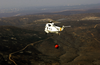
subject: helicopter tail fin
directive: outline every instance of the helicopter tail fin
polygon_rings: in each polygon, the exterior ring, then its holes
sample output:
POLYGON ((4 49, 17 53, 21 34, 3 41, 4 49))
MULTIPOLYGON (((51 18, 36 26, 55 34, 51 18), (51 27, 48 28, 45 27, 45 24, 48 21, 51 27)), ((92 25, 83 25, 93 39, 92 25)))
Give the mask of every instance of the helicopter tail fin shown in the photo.
POLYGON ((66 27, 64 26, 62 26, 61 29, 61 31, 66 27))

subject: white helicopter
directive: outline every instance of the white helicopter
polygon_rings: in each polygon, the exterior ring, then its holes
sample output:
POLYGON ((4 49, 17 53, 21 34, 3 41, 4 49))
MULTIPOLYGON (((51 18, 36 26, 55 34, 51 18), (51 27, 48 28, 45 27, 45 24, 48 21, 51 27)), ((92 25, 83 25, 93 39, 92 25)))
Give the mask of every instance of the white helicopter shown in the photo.
POLYGON ((61 27, 54 25, 55 24, 51 21, 49 22, 45 25, 45 30, 43 30, 47 33, 55 33, 60 35, 60 33, 59 32, 64 30, 65 27, 72 27, 70 26, 63 26, 61 27))

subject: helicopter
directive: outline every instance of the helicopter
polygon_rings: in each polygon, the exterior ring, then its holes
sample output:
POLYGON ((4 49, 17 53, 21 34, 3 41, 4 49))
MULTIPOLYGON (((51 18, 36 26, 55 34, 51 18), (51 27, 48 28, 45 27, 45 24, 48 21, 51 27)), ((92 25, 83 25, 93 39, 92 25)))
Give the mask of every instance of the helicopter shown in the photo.
POLYGON ((46 23, 44 32, 45 30, 46 34, 50 33, 54 33, 60 35, 60 33, 59 32, 64 30, 65 27, 72 27, 70 26, 64 26, 64 25, 61 27, 60 27, 56 25, 51 21, 47 23, 46 23))

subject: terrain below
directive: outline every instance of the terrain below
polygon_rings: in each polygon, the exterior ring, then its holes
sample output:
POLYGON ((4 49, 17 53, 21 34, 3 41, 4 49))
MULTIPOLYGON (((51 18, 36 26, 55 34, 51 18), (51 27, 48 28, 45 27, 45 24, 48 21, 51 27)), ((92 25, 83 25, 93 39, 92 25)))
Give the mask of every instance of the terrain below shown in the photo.
POLYGON ((0 22, 2 25, 0 27, 0 61, 1 59, 0 64, 3 65, 15 65, 13 64, 22 65, 100 65, 100 15, 99 17, 100 13, 98 15, 98 13, 96 14, 80 14, 68 16, 60 15, 61 16, 55 15, 34 15, 17 17, 7 18, 2 18, 1 17, 0 22), (63 21, 59 21, 61 22, 56 24, 59 26, 66 25, 71 25, 71 28, 65 28, 64 31, 60 32, 60 35, 53 34, 48 34, 46 35, 44 31, 45 24, 42 22, 46 22, 50 20, 57 20, 60 19, 60 20, 64 19, 63 21), (57 49, 54 47, 56 43, 57 44, 59 45, 59 48, 57 49), (67 19, 68 18, 70 19, 67 19), (12 60, 14 61, 11 61, 12 60))

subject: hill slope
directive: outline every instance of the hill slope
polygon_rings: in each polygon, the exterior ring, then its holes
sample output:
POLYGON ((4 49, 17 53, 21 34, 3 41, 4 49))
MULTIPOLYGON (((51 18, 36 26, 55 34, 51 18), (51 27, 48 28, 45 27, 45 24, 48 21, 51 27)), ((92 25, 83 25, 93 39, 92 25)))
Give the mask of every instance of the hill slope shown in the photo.
POLYGON ((84 65, 93 64, 100 64, 99 62, 100 60, 100 34, 99 36, 100 30, 100 21, 94 20, 87 20, 89 21, 83 20, 85 21, 78 21, 62 22, 63 23, 59 25, 66 24, 71 24, 72 27, 70 28, 65 28, 65 30, 61 32, 61 35, 59 36, 55 34, 54 33, 53 38, 50 34, 46 35, 45 36, 43 32, 37 32, 30 30, 21 29, 16 27, 8 26, 1 26, 0 29, 1 33, 0 34, 0 43, 1 50, 0 54, 1 59, 3 57, 2 61, 0 63, 3 64, 5 64, 2 62, 5 62, 9 64, 13 64, 8 60, 7 61, 8 55, 9 53, 14 52, 23 48, 28 44, 33 43, 40 40, 44 40, 42 42, 37 43, 33 46, 30 46, 28 47, 23 51, 17 53, 12 55, 13 60, 18 64, 24 65, 29 64, 36 64, 34 65, 41 64, 49 64, 54 65, 52 64, 63 65, 69 65, 86 64, 84 65), (54 48, 55 43, 56 44, 59 44, 60 47, 57 49, 54 48), (52 37, 50 38, 45 40, 43 39, 49 38, 47 37, 52 37))
POLYGON ((66 16, 60 15, 62 16, 54 15, 33 15, 17 17, 6 18, 2 18, 0 21, 1 24, 2 22, 2 25, 13 25, 11 26, 0 26, 0 61, 1 59, 0 64, 4 65, 8 64, 11 65, 15 65, 9 59, 9 54, 13 53, 22 49, 25 48, 24 50, 16 53, 12 54, 11 59, 13 60, 19 65, 39 65, 82 65, 80 64, 87 65, 99 65, 100 63, 100 21, 99 19, 95 19, 95 17, 100 17, 99 13, 94 13, 92 14, 79 14, 70 16, 66 16), (65 20, 59 22, 62 22, 58 25, 60 26, 65 25, 71 25, 71 28, 65 28, 64 31, 60 32, 62 34, 60 35, 52 34, 54 35, 48 34, 46 35, 44 32, 44 23, 39 23, 47 21, 47 18, 54 20, 61 19, 65 18, 65 20), (56 49, 54 48, 55 44, 58 44, 60 48, 56 49), (86 17, 90 17, 90 19, 88 21, 86 17), (36 41, 37 43, 33 45, 33 44, 30 43, 35 43, 36 41), (31 44, 28 46, 26 45, 31 44), (67 19, 68 18, 70 19, 67 19), (43 21, 44 20, 46 21, 43 21), (8 24, 5 24, 6 23, 8 24), (15 27, 16 26, 18 27, 15 27))

